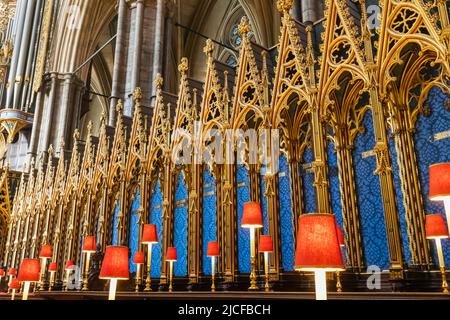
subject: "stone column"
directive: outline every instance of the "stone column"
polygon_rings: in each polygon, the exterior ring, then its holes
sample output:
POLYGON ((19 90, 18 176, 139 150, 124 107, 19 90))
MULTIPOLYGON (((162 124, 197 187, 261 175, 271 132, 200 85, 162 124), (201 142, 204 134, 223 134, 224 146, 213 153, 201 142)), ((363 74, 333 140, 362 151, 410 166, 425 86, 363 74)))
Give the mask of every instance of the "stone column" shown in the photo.
MULTIPOLYGON (((155 29, 155 35, 153 63, 153 75, 152 79, 156 79, 158 75, 162 73, 163 56, 164 48, 164 38, 165 16, 165 9, 166 3, 165 5, 166 0, 157 0, 156 16, 155 29)), ((152 97, 156 95, 156 86, 155 83, 152 87, 152 97)))
MULTIPOLYGON (((301 7, 303 19, 302 23, 313 23, 317 21, 321 18, 323 14, 321 11, 322 4, 322 0, 301 0, 301 4, 299 4, 301 7)), ((296 2, 296 7, 298 8, 297 4, 296 2)))
MULTIPOLYGON (((64 141, 68 141, 70 134, 68 131, 68 126, 70 129, 69 115, 71 110, 75 110, 78 106, 74 104, 73 94, 74 80, 74 76, 71 74, 67 74, 63 76, 64 79, 62 83, 62 96, 58 104, 59 110, 59 115, 57 123, 57 137, 63 137, 64 141)), ((57 147, 59 150, 61 147, 59 144, 63 143, 63 141, 59 141, 57 147)))
POLYGON ((22 2, 19 9, 16 13, 15 20, 14 37, 14 50, 9 71, 9 75, 8 82, 9 86, 7 90, 6 107, 8 108, 12 107, 13 100, 14 86, 17 67, 18 62, 20 53, 20 48, 24 27, 26 15, 28 4, 28 2, 22 2))
POLYGON ((125 34, 125 23, 127 15, 127 7, 126 0, 118 0, 118 17, 117 32, 115 54, 114 68, 113 72, 112 89, 110 104, 109 117, 109 126, 114 127, 116 123, 116 106, 120 95, 119 91, 120 81, 122 80, 121 75, 121 69, 124 62, 124 52, 125 46, 124 42, 125 34))
MULTIPOLYGON (((144 15, 144 0, 136 0, 136 6, 135 23, 134 46, 133 57, 132 55, 133 63, 132 70, 131 87, 133 91, 135 88, 139 87, 140 79, 141 58, 142 52, 143 33, 144 15)), ((133 110, 129 110, 131 111, 130 115, 133 114, 133 110)))
POLYGON ((38 0, 34 14, 34 22, 32 30, 32 36, 30 42, 30 49, 28 54, 26 67, 25 72, 25 80, 22 95, 22 97, 18 97, 21 99, 21 110, 27 112, 32 102, 32 98, 36 96, 32 94, 31 85, 33 82, 34 70, 36 61, 37 45, 38 45, 37 40, 40 31, 41 15, 42 10, 43 2, 42 0, 38 0))
POLYGON ((30 145, 28 148, 28 156, 29 158, 28 163, 30 163, 32 157, 35 157, 37 153, 39 135, 42 116, 43 103, 42 99, 44 95, 44 88, 40 88, 42 89, 37 93, 36 102, 36 107, 34 113, 34 115, 33 128, 31 132, 30 145))
POLYGON ((46 106, 47 111, 44 117, 48 120, 39 125, 40 129, 39 135, 44 136, 40 143, 38 151, 41 150, 47 150, 50 143, 51 133, 51 128, 53 121, 53 113, 56 97, 57 83, 58 81, 56 72, 50 75, 51 81, 49 97, 46 106))
MULTIPOLYGON (((174 17, 175 10, 174 6, 169 4, 173 2, 168 2, 167 15, 165 23, 165 55, 163 63, 164 67, 164 73, 163 73, 165 80, 164 82, 166 91, 171 92, 171 85, 173 82, 171 77, 173 77, 177 80, 177 75, 173 75, 171 71, 171 67, 172 59, 171 61, 172 53, 172 37, 173 33, 174 21, 173 17, 174 17)), ((178 81, 174 82, 178 83, 178 81)))
POLYGON ((294 5, 292 9, 292 14, 294 18, 295 19, 300 22, 301 22, 303 17, 302 12, 301 0, 294 0, 294 5))
POLYGON ((28 55, 32 46, 30 42, 32 34, 33 21, 35 16, 36 1, 28 1, 28 2, 22 39, 21 43, 20 48, 14 48, 14 52, 15 51, 19 50, 19 58, 16 73, 16 80, 14 88, 14 94, 13 105, 14 109, 20 109, 21 95, 25 81, 27 81, 25 72, 27 65, 28 55))

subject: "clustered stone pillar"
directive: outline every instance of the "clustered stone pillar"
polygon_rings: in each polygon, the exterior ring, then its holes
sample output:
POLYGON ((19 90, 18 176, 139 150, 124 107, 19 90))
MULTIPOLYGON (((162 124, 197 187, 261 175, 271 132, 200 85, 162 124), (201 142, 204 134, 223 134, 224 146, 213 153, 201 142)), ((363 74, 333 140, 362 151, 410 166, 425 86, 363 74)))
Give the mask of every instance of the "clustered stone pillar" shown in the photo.
POLYGON ((126 0, 119 0, 118 5, 118 15, 117 32, 115 53, 115 57, 113 73, 112 87, 112 91, 110 103, 109 118, 109 126, 114 127, 116 122, 116 106, 118 102, 119 96, 119 91, 120 75, 121 67, 124 61, 124 52, 125 48, 124 44, 125 32, 126 15, 127 7, 126 0))
POLYGON ((28 107, 27 98, 31 100, 30 87, 30 83, 34 70, 34 66, 33 62, 35 55, 37 36, 39 32, 42 8, 43 4, 43 0, 34 0, 30 1, 19 1, 15 18, 15 22, 13 54, 9 71, 8 80, 8 86, 6 94, 6 102, 5 107, 27 111, 28 107))
POLYGON ((169 23, 172 16, 172 11, 168 0, 151 1, 147 0, 136 0, 132 1, 118 0, 118 24, 114 64, 112 90, 108 123, 111 127, 115 125, 115 107, 119 99, 124 100, 124 116, 132 117, 135 109, 131 98, 133 90, 139 86, 142 90, 143 96, 142 103, 144 107, 153 105, 152 97, 156 96, 156 76, 161 73, 166 79, 168 75, 163 73, 163 67, 168 64, 169 54, 173 29, 169 23))
POLYGON ((322 0, 301 0, 301 4, 298 4, 298 0, 295 7, 298 9, 299 5, 301 5, 303 23, 313 23, 317 21, 321 18, 323 14, 323 10, 321 8, 322 4, 322 0))

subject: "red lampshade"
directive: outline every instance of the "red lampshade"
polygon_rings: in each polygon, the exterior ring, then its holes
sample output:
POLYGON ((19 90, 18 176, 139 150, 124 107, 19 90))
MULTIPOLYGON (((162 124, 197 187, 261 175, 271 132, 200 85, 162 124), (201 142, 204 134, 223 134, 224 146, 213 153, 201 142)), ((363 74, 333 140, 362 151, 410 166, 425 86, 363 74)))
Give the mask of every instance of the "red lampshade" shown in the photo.
POLYGON ((97 242, 95 237, 86 237, 83 244, 83 250, 81 250, 85 253, 95 253, 97 250, 97 242))
POLYGON ((129 255, 127 247, 109 246, 106 250, 102 265, 101 272, 99 278, 105 280, 117 279, 118 280, 129 280, 129 255))
POLYGON ((12 290, 20 290, 20 283, 18 279, 13 279, 11 282, 10 286, 9 284, 9 289, 12 290))
POLYGON ((218 242, 209 242, 208 244, 207 253, 207 257, 217 257, 220 255, 220 251, 219 244, 218 242))
POLYGON ((244 208, 242 222, 242 228, 263 228, 264 226, 262 213, 260 203, 250 202, 245 204, 244 203, 244 208))
POLYGON ((345 240, 343 230, 339 227, 337 227, 338 237, 339 244, 341 247, 345 247, 345 240))
POLYGON ((5 275, 5 270, 4 269, 0 269, 0 277, 4 277, 5 275))
POLYGON ((57 272, 57 263, 51 263, 49 266, 49 272, 57 272))
POLYGON ((145 264, 145 256, 144 252, 136 252, 134 256, 134 258, 133 263, 137 265, 141 265, 145 264))
POLYGON ((426 218, 426 231, 427 239, 444 239, 449 238, 449 233, 444 219, 442 215, 440 214, 434 214, 432 215, 427 215, 426 218))
POLYGON ((157 226, 155 225, 144 225, 144 228, 142 240, 142 244, 148 244, 146 245, 152 244, 156 244, 159 242, 157 230, 157 226))
POLYGON ((430 199, 433 201, 443 201, 445 198, 450 197, 450 163, 446 163, 444 164, 437 164, 430 167, 430 199))
POLYGON ((257 250, 261 253, 272 253, 273 251, 273 238, 270 236, 260 236, 259 246, 259 250, 257 250))
POLYGON ((16 276, 16 272, 17 273, 15 268, 10 268, 8 272, 8 276, 16 276))
POLYGON ((341 271, 345 270, 342 253, 339 244, 335 216, 330 214, 310 214, 301 216, 299 220, 298 241, 295 260, 295 267, 297 271, 310 271, 314 272, 318 270, 325 270, 329 272, 341 271))
POLYGON ((177 260, 177 249, 175 248, 168 248, 167 252, 166 261, 169 262, 176 262, 177 260))
POLYGON ((73 270, 75 263, 74 265, 74 261, 70 260, 66 262, 65 267, 65 271, 73 270))
POLYGON ((21 265, 19 273, 18 280, 21 282, 37 282, 39 281, 40 271, 40 263, 38 259, 24 259, 21 265))
POLYGON ((43 244, 40 252, 39 257, 39 258, 43 258, 48 259, 52 258, 52 246, 47 244, 44 245, 43 244))

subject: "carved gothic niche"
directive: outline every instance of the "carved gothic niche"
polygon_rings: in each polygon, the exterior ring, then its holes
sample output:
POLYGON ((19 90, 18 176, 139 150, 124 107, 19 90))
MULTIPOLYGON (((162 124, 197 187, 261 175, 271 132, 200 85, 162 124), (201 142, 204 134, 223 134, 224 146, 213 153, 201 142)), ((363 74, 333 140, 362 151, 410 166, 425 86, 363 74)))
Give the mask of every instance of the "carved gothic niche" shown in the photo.
POLYGON ((311 138, 311 119, 307 104, 304 100, 300 99, 299 93, 293 92, 289 97, 286 102, 285 108, 281 112, 280 116, 277 121, 277 126, 281 131, 281 149, 288 155, 291 160, 296 160, 298 161, 303 158, 303 153, 306 148, 310 147, 312 143, 311 138))
POLYGON ((389 75, 389 79, 387 87, 388 97, 392 107, 394 107, 390 110, 392 118, 396 119, 399 111, 406 111, 409 115, 411 120, 411 124, 414 124, 420 114, 428 117, 432 110, 425 104, 430 90, 435 86, 441 87, 444 91, 449 92, 449 88, 446 84, 446 82, 442 77, 442 65, 436 62, 437 57, 434 51, 428 50, 423 50, 419 44, 412 42, 403 47, 396 57, 395 63, 392 64, 389 75))

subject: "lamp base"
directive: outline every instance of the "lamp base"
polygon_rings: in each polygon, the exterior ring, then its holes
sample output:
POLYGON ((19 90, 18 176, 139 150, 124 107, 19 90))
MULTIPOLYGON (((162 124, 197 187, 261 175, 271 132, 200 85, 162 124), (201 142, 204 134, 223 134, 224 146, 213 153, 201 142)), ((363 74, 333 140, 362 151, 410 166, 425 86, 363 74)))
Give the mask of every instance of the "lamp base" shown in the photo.
POLYGON ((442 283, 442 287, 443 293, 448 294, 449 292, 449 288, 446 276, 446 272, 445 267, 442 267, 441 269, 442 283))
POLYGON ((341 273, 339 272, 336 273, 336 278, 337 282, 336 287, 337 293, 341 293, 343 292, 342 288, 343 290, 341 279, 341 273))
POLYGON ((144 292, 151 292, 153 291, 151 287, 151 278, 149 277, 147 277, 146 282, 146 286, 144 290, 144 292))

